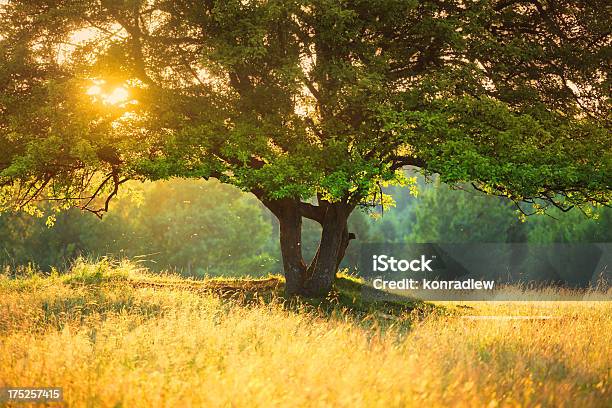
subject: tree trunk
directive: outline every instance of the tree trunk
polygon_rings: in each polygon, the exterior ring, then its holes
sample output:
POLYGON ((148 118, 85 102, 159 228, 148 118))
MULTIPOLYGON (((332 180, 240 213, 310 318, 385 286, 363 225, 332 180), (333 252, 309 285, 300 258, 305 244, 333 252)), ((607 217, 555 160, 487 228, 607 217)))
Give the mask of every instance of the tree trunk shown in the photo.
POLYGON ((340 247, 337 261, 336 270, 339 270, 340 266, 340 264, 344 258, 347 249, 350 242, 350 240, 355 239, 356 237, 354 233, 350 233, 348 229, 348 226, 346 226, 343 232, 342 241, 340 247))
POLYGON ((331 203, 320 200, 318 207, 295 199, 268 200, 257 194, 262 202, 278 219, 280 230, 280 244, 285 280, 285 292, 287 296, 298 295, 309 297, 325 297, 332 289, 338 267, 343 258, 350 239, 354 239, 354 234, 349 233, 347 226, 347 220, 353 208, 345 203, 331 203), (307 268, 302 253, 302 240, 301 235, 302 217, 307 217, 317 221, 322 225, 321 239, 316 254, 307 268))
POLYGON ((303 294, 308 297, 324 297, 331 291, 339 264, 343 257, 350 238, 347 227, 347 220, 351 210, 345 203, 327 203, 325 206, 325 213, 322 222, 321 240, 316 254, 307 270, 306 279, 304 283, 303 294))
POLYGON ((302 294, 306 270, 306 265, 304 262, 301 249, 302 245, 301 231, 302 227, 302 217, 295 202, 288 200, 283 200, 275 214, 278 217, 280 233, 279 238, 285 278, 285 293, 290 296, 300 294, 302 294))

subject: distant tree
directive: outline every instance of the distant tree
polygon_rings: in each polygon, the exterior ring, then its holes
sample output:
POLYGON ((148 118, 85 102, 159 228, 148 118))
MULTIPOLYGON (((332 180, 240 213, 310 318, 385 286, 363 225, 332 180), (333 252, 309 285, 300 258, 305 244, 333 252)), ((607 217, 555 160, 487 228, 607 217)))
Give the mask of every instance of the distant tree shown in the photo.
POLYGON ((522 223, 512 202, 506 199, 484 195, 470 186, 465 186, 458 190, 453 190, 444 184, 436 183, 434 188, 426 189, 419 196, 415 205, 413 228, 408 232, 406 239, 410 242, 476 243, 485 242, 526 242, 527 238, 526 234, 527 226, 522 223))
POLYGON ((84 217, 75 210, 62 213, 56 217, 60 220, 52 230, 46 224, 45 219, 32 216, 22 212, 4 212, 0 214, 0 266, 11 265, 15 266, 27 263, 35 264, 47 270, 52 266, 58 267, 63 266, 78 256, 84 254, 87 248, 82 238, 95 228, 100 226, 93 217, 84 217))
POLYGON ((260 276, 269 273, 274 261, 264 250, 271 231, 271 226, 263 217, 263 210, 254 198, 243 195, 234 188, 215 182, 200 183, 184 180, 175 180, 171 182, 148 184, 143 192, 142 204, 137 205, 127 197, 117 203, 116 207, 104 220, 105 228, 98 231, 87 244, 90 252, 101 251, 104 247, 109 254, 123 254, 130 257, 141 256, 157 263, 154 270, 174 268, 190 275, 260 276))
MULTIPOLYGON (((451 187, 435 181, 421 186, 417 197, 410 197, 406 189, 392 192, 398 207, 385 212, 383 218, 369 221, 369 235, 375 240, 388 242, 449 243, 478 243, 487 242, 510 243, 535 243, 539 244, 568 243, 610 242, 612 238, 612 208, 585 208, 588 218, 579 211, 564 212, 560 210, 551 209, 545 214, 525 218, 508 199, 486 195, 467 185, 451 187)), ((532 207, 525 210, 533 211, 532 207)))
POLYGON ((555 218, 545 217, 536 217, 529 220, 528 240, 532 243, 601 243, 612 242, 612 210, 608 208, 594 210, 593 217, 589 218, 584 217, 580 212, 574 211, 567 213, 563 213, 560 211, 553 211, 550 215, 555 218))
POLYGON ((21 213, 0 213, 0 264, 33 262, 46 270, 52 266, 59 267, 71 262, 78 256, 97 257, 106 256, 135 258, 146 263, 151 270, 174 269, 187 275, 259 276, 269 274, 276 261, 270 256, 267 248, 272 226, 264 217, 264 209, 254 197, 245 195, 235 188, 212 181, 176 180, 171 182, 153 183, 131 187, 133 194, 121 194, 101 223, 75 209, 57 215, 54 228, 47 228, 45 220, 21 213))
POLYGON ((287 293, 321 297, 329 292, 351 237, 346 221, 355 208, 384 201, 380 186, 386 183, 407 183, 399 169, 410 164, 427 173, 439 173, 443 183, 469 182, 482 191, 538 206, 552 205, 565 209, 581 204, 610 204, 611 142, 609 128, 610 8, 593 1, 449 0, 442 1, 366 0, 171 1, 167 0, 38 1, 12 0, 0 6, 0 182, 3 206, 28 209, 37 199, 52 199, 61 208, 76 206, 99 214, 107 210, 120 185, 130 179, 215 178, 255 194, 278 219, 287 293), (308 265, 301 252, 301 227, 304 216, 322 225, 319 248, 308 265))

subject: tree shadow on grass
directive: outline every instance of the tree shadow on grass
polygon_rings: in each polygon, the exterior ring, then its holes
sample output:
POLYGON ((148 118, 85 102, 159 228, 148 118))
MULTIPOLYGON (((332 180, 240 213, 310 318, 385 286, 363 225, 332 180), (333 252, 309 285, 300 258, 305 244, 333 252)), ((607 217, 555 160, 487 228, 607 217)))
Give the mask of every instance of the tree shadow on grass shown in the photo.
POLYGON ((145 319, 161 315, 163 311, 163 304, 140 298, 137 292, 141 289, 184 291, 204 296, 214 296, 220 298, 227 307, 237 306, 248 307, 274 304, 294 313, 307 313, 316 318, 345 321, 369 329, 385 330, 394 328, 402 332, 408 332, 414 323, 432 314, 449 314, 445 309, 419 300, 378 290, 351 276, 341 274, 336 281, 332 292, 324 298, 285 297, 284 292, 284 279, 280 276, 271 276, 265 279, 237 278, 185 279, 177 276, 152 274, 145 271, 103 261, 95 263, 81 262, 72 267, 68 273, 53 277, 31 274, 24 279, 11 279, 11 289, 23 292, 36 287, 43 292, 40 327, 55 327, 60 329, 70 322, 82 324, 90 318, 104 318, 108 315, 120 313, 136 314, 145 319), (70 289, 61 295, 46 292, 41 287, 57 285, 70 289))
POLYGON ((138 281, 130 281, 131 286, 138 288, 147 287, 157 289, 166 289, 185 290, 219 297, 230 304, 248 307, 265 304, 280 304, 286 310, 298 313, 308 313, 321 318, 349 321, 365 328, 387 329, 393 327, 408 331, 415 321, 419 321, 433 313, 440 314, 447 314, 446 309, 419 300, 378 290, 352 277, 341 275, 336 281, 332 292, 326 298, 285 297, 284 292, 284 279, 278 275, 263 279, 222 279, 188 280, 165 282, 152 280, 138 281))

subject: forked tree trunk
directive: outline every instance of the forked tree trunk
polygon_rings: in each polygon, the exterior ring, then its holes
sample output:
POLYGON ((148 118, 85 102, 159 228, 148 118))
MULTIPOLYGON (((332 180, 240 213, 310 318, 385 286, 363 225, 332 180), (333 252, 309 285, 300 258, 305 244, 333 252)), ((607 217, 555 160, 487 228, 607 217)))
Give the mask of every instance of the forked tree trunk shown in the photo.
POLYGON ((288 296, 299 295, 310 297, 325 297, 332 289, 338 267, 344 255, 350 240, 355 236, 349 233, 347 226, 347 221, 353 207, 343 203, 329 203, 321 200, 318 207, 310 206, 309 218, 313 218, 322 225, 321 238, 318 249, 309 266, 304 262, 302 251, 301 231, 303 214, 301 210, 303 203, 295 199, 269 200, 261 199, 265 206, 277 217, 280 228, 280 246, 286 283, 285 291, 288 296))
POLYGON ((325 210, 322 225, 321 240, 316 254, 307 270, 307 275, 304 283, 303 294, 308 297, 324 297, 331 291, 339 265, 345 253, 350 237, 347 227, 347 220, 351 210, 348 206, 342 203, 329 203, 325 205, 325 210))

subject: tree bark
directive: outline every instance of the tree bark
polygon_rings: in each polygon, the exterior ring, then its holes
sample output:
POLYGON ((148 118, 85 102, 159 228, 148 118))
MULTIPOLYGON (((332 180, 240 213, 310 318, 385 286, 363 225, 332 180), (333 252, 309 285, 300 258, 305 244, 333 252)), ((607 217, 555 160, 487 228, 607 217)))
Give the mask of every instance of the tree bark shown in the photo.
POLYGON ((342 202, 332 203, 320 200, 318 206, 302 202, 298 199, 267 200, 262 195, 255 193, 262 202, 278 219, 280 231, 279 238, 285 278, 285 293, 289 296, 297 295, 316 298, 325 297, 332 289, 339 265, 343 258, 350 240, 354 238, 354 234, 349 233, 347 225, 348 217, 352 211, 353 207, 342 202), (301 230, 302 226, 302 217, 313 219, 322 225, 321 239, 316 253, 308 267, 303 259, 301 230))
POLYGON ((283 207, 278 216, 280 231, 280 243, 285 279, 285 291, 288 296, 302 294, 306 270, 306 266, 303 258, 301 249, 302 243, 301 235, 302 223, 302 218, 298 210, 297 206, 289 205, 283 207))
POLYGON ((343 203, 326 203, 324 207, 325 211, 322 224, 321 240, 316 254, 307 270, 303 290, 303 295, 309 297, 325 297, 332 289, 338 267, 343 257, 350 238, 347 226, 347 220, 351 210, 349 206, 343 203))
POLYGON ((302 294, 306 271, 306 265, 303 259, 302 250, 302 239, 301 235, 302 225, 302 216, 300 212, 300 201, 292 199, 272 200, 268 200, 260 198, 262 202, 277 218, 279 225, 279 239, 285 279, 285 291, 286 295, 290 296, 302 294))
POLYGON ((355 239, 356 237, 354 233, 349 233, 348 226, 344 229, 343 233, 342 242, 340 247, 337 261, 336 270, 338 271, 340 267, 340 264, 344 258, 347 249, 350 242, 350 240, 355 239))

